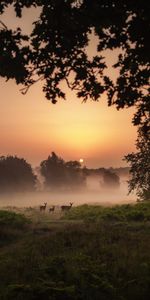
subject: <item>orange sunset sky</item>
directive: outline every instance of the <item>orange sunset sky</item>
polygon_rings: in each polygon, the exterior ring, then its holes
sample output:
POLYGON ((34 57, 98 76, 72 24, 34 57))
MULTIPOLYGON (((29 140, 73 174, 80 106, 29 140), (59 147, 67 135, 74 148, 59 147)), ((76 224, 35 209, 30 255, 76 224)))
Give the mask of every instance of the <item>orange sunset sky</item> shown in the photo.
MULTIPOLYGON (((134 111, 133 108, 117 111, 115 107, 107 107, 106 96, 101 97, 99 102, 88 101, 87 103, 82 103, 72 92, 67 90, 67 101, 59 101, 55 106, 45 99, 40 82, 29 89, 28 93, 24 97, 19 90, 21 88, 16 85, 14 81, 5 82, 1 77, 0 82, 0 155, 16 155, 20 157, 24 157, 28 162, 35 166, 39 165, 40 161, 44 159, 53 151, 66 160, 75 160, 84 159, 84 164, 88 167, 117 167, 127 165, 122 160, 123 156, 130 152, 135 150, 136 129, 131 123, 134 111)), ((23 28, 29 33, 32 21, 38 13, 32 10, 28 13, 25 9, 23 24, 23 28), (28 22, 25 20, 28 14, 28 22)), ((10 8, 2 19, 9 26, 15 27, 17 23, 13 12, 10 8)), ((94 54, 95 38, 90 44, 89 55, 94 54)), ((114 60, 113 53, 110 54, 108 63, 112 64, 114 60)), ((23 22, 19 20, 19 23, 23 22)))

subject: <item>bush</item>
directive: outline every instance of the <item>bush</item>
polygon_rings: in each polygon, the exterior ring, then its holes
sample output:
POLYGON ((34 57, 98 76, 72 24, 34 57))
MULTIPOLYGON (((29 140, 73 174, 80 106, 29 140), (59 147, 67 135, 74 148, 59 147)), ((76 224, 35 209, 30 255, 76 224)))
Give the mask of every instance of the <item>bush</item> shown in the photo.
POLYGON ((76 207, 74 207, 68 212, 63 216, 63 219, 78 220, 99 221, 97 220, 114 221, 144 221, 149 221, 150 219, 150 203, 139 203, 135 205, 128 205, 130 204, 124 205, 117 205, 112 207, 92 206, 88 205, 84 205, 76 207))
POLYGON ((17 229, 22 228, 28 223, 29 223, 29 220, 25 218, 25 216, 21 214, 16 214, 18 213, 2 210, 0 210, 0 226, 2 227, 6 226, 10 226, 12 228, 16 227, 17 229))

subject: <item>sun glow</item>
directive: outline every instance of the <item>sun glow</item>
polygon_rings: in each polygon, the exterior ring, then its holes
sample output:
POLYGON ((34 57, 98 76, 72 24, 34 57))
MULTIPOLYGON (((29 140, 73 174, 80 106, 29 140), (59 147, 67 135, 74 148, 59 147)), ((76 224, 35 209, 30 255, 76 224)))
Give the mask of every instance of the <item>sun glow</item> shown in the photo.
POLYGON ((65 160, 77 160, 82 164, 87 164, 87 167, 110 166, 122 165, 122 157, 127 153, 134 151, 133 146, 136 135, 136 129, 131 125, 131 121, 133 113, 133 109, 123 110, 118 112, 114 107, 108 108, 105 98, 98 102, 89 102, 83 104, 74 97, 70 95, 70 100, 64 102, 60 102, 55 106, 50 103, 45 101, 42 91, 39 85, 33 87, 25 97, 19 94, 17 88, 12 82, 7 83, 3 83, 1 90, 3 97, 0 97, 1 109, 0 118, 1 155, 9 154, 16 155, 23 157, 36 166, 49 155, 53 151, 65 160), (84 157, 84 162, 79 161, 84 157), (5 103, 3 100, 5 97, 5 103))
POLYGON ((79 161, 81 164, 84 162, 83 158, 80 158, 79 161))

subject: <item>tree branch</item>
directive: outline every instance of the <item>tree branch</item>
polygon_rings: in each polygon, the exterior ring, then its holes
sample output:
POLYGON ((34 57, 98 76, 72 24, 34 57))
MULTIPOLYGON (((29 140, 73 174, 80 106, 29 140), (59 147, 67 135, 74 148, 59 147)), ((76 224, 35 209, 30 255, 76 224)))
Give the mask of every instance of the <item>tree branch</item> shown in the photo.
POLYGON ((39 77, 38 79, 31 83, 27 86, 20 89, 20 91, 24 96, 26 94, 31 86, 41 80, 44 79, 44 76, 39 77))
POLYGON ((8 30, 7 26, 0 20, 0 23, 3 27, 3 29, 8 30))

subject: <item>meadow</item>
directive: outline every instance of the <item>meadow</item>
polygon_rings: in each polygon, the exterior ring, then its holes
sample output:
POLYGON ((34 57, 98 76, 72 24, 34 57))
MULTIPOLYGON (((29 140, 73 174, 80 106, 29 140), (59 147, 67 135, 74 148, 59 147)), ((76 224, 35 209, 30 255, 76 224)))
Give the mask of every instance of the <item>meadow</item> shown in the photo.
POLYGON ((83 205, 71 208, 68 212, 62 213, 58 208, 54 213, 40 212, 38 208, 31 208, 31 207, 19 209, 10 207, 0 210, 0 299, 5 300, 118 300, 148 300, 150 293, 150 203, 139 203, 135 204, 116 205, 111 207, 106 207, 97 205, 83 205))

